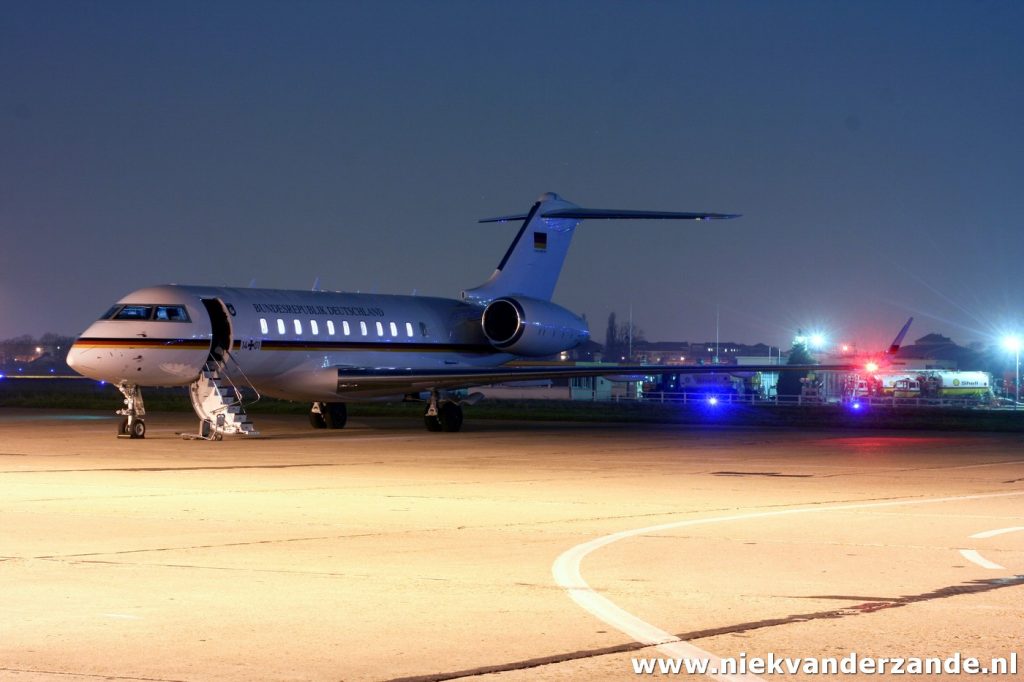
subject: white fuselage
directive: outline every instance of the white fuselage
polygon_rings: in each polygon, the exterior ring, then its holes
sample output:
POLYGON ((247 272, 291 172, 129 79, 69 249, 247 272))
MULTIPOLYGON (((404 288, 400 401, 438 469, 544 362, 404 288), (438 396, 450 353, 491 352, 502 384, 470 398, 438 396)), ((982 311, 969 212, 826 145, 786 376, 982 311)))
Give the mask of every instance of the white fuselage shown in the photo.
MULTIPOLYGON (((195 380, 213 349, 229 349, 232 361, 224 368, 234 379, 246 382, 264 394, 287 399, 313 401, 373 399, 401 395, 416 387, 340 385, 338 369, 414 369, 431 370, 496 367, 517 357, 494 349, 481 330, 482 305, 455 300, 427 297, 242 288, 167 285, 137 290, 121 299, 106 318, 93 323, 71 347, 67 363, 81 374, 100 380, 144 386, 186 386, 195 380)), ((565 346, 573 347, 583 339, 573 337, 565 346)))

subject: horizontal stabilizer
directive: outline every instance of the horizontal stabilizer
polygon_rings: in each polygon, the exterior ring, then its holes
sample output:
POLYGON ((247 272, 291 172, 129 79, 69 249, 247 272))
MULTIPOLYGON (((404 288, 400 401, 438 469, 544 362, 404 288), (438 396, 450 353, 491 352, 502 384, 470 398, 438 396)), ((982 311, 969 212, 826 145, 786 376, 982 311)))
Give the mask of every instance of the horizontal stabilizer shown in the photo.
POLYGON ((507 222, 512 221, 521 221, 526 219, 527 214, 517 214, 513 215, 510 215, 478 220, 478 222, 482 223, 507 222))
MULTIPOLYGON (((604 209, 572 208, 546 210, 540 214, 542 218, 583 220, 588 219, 621 219, 697 220, 730 219, 740 217, 740 214, 731 214, 696 212, 674 212, 604 209)), ((479 220, 480 223, 519 221, 526 219, 526 213, 479 220)))
POLYGON ((577 209, 557 209, 542 213, 543 218, 575 219, 579 220, 590 219, 668 219, 691 220, 728 219, 739 217, 739 214, 729 214, 694 212, 674 212, 579 208, 577 209))

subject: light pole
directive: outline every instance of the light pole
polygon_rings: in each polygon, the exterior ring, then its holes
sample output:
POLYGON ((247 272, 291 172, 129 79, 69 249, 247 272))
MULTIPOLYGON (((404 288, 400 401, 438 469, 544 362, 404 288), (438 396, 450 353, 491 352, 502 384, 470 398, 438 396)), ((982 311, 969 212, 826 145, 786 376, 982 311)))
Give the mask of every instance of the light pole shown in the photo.
POLYGON ((1017 404, 1020 400, 1020 354, 1022 342, 1019 336, 1009 336, 1004 338, 1003 343, 1004 347, 1015 353, 1015 365, 1016 369, 1015 380, 1015 395, 1014 410, 1017 410, 1017 404))

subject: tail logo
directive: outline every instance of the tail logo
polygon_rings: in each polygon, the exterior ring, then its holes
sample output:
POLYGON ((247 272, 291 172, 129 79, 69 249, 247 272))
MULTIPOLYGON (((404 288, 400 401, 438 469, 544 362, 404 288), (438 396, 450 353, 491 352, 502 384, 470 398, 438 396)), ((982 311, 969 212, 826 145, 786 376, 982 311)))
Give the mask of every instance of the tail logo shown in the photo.
POLYGON ((535 250, 540 251, 546 251, 547 247, 547 232, 533 232, 533 245, 535 250))

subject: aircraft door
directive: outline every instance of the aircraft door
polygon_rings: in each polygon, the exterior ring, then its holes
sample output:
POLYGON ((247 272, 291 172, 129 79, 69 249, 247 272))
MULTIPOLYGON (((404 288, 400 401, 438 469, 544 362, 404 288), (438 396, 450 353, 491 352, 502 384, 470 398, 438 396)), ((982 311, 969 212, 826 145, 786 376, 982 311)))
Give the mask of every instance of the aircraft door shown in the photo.
POLYGON ((218 298, 201 300, 209 315, 211 324, 211 336, 210 357, 219 362, 223 362, 225 352, 230 350, 232 342, 232 332, 230 318, 223 302, 218 298))

